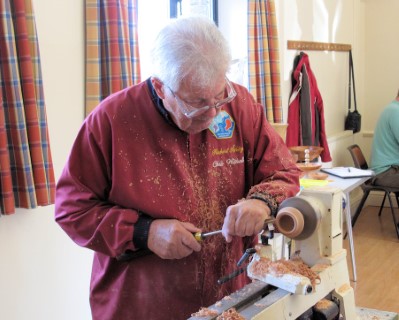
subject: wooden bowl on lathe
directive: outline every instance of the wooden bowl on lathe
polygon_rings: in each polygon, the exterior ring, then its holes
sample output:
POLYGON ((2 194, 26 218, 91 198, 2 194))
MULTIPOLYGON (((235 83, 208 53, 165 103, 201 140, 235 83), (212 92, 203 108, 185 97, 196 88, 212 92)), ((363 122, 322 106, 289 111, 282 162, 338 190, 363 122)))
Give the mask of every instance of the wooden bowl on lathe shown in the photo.
POLYGON ((304 164, 306 163, 297 162, 296 164, 299 169, 303 172, 300 177, 302 178, 306 176, 310 177, 309 176, 309 174, 318 170, 322 167, 322 165, 317 163, 312 163, 304 164))

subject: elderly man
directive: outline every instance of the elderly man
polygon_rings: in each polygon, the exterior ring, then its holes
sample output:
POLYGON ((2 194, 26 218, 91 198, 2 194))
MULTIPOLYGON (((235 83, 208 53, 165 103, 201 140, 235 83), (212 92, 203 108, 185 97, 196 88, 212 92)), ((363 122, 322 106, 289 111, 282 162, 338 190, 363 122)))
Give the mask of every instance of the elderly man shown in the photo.
POLYGON ((219 278, 233 271, 236 263, 248 246, 252 246, 266 219, 276 213, 279 203, 299 191, 299 172, 283 141, 267 122, 263 110, 245 88, 231 82, 225 77, 231 59, 227 43, 212 21, 196 17, 178 19, 167 26, 160 32, 152 52, 154 71, 150 79, 109 96, 88 116, 80 130, 57 186, 56 201, 56 221, 77 244, 91 249, 95 252, 92 273, 90 297, 93 319, 185 319, 202 306, 207 306, 238 289, 249 281, 243 274, 222 285, 216 283, 219 278), (222 229, 222 234, 198 242, 192 233, 222 229))

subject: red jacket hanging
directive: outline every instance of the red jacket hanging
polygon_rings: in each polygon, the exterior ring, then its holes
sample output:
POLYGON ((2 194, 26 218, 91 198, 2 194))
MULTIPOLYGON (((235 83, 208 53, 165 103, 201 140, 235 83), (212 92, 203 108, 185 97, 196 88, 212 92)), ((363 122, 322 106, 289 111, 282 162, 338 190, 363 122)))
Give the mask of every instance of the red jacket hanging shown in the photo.
POLYGON ((317 86, 317 81, 310 67, 308 55, 303 52, 295 58, 294 69, 292 76, 292 91, 289 104, 288 113, 288 125, 286 139, 287 146, 296 146, 305 145, 320 146, 324 148, 321 157, 322 162, 327 162, 332 161, 327 141, 325 130, 324 113, 323 101, 317 86))

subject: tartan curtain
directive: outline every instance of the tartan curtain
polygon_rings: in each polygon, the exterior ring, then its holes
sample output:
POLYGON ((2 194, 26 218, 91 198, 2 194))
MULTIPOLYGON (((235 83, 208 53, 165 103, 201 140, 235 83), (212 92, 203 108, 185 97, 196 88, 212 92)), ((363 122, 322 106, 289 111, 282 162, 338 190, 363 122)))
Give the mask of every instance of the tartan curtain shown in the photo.
POLYGON ((90 113, 104 98, 113 93, 136 83, 140 82, 140 73, 138 39, 137 26, 137 0, 85 0, 86 24, 86 115, 90 113))
POLYGON ((282 113, 280 87, 280 74, 279 57, 278 34, 274 0, 248 0, 248 62, 249 70, 248 74, 249 80, 249 90, 258 102, 264 106, 266 116, 269 122, 282 123, 282 113))
POLYGON ((54 203, 55 182, 50 148, 42 81, 39 51, 33 10, 31 0, 0 0, 0 133, 0 204, 1 214, 10 214, 15 213, 15 208, 33 208, 54 203))

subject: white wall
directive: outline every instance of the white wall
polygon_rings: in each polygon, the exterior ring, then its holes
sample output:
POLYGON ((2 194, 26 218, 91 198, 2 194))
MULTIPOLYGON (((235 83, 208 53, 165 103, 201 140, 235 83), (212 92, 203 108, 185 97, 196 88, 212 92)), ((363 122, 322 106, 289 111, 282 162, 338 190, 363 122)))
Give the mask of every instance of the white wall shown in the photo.
MULTIPOLYGON (((76 246, 54 222, 54 205, 31 210, 18 209, 15 215, 0 217, 0 319, 15 320, 39 319, 46 320, 86 320, 91 318, 88 300, 89 282, 92 255, 90 251, 76 246)), ((45 95, 52 153, 55 169, 56 179, 59 175, 77 131, 83 119, 84 109, 84 36, 83 5, 81 0, 33 0, 40 47, 45 95)))
MULTIPOLYGON (((355 31, 355 12, 354 8, 357 0, 347 1, 343 0, 333 1, 305 0, 292 0, 286 1, 278 0, 277 5, 279 30, 282 88, 282 96, 284 115, 285 120, 288 115, 288 103, 291 90, 291 76, 294 59, 301 51, 288 49, 287 40, 295 40, 334 43, 349 44, 353 47, 356 40, 355 31)), ((319 90, 323 99, 325 123, 329 146, 333 161, 326 166, 349 164, 349 154, 342 152, 348 144, 353 143, 353 135, 344 131, 344 121, 347 111, 348 77, 349 69, 348 60, 349 56, 347 52, 329 51, 313 51, 303 50, 309 57, 310 64, 317 81, 319 90)))
POLYGON ((363 105, 363 112, 366 116, 364 119, 364 132, 362 145, 366 150, 369 156, 371 145, 371 140, 375 125, 379 115, 385 106, 395 98, 399 88, 399 63, 398 59, 399 45, 399 20, 396 15, 399 11, 399 1, 395 0, 386 0, 382 1, 370 0, 363 0, 366 4, 365 27, 366 38, 364 54, 366 62, 364 68, 365 87, 363 105))
MULTIPOLYGON (((283 100, 284 111, 288 109, 288 101, 291 88, 291 76, 293 61, 300 51, 287 49, 287 40, 296 40, 352 44, 354 43, 354 1, 341 0, 335 1, 301 0, 277 1, 279 8, 279 30, 281 30, 279 37, 280 41, 282 74, 283 100)), ((311 51, 303 50, 309 57, 311 67, 317 80, 318 86, 323 98, 327 135, 330 136, 343 131, 344 117, 346 113, 348 77, 348 52, 322 51, 311 51)), ((285 111, 285 120, 288 115, 285 111)))
MULTIPOLYGON (((283 99, 286 117, 288 96, 290 91, 289 78, 295 52, 286 50, 286 40, 302 40, 345 43, 350 43, 354 46, 357 90, 360 110, 363 116, 365 134, 353 135, 343 132, 343 119, 334 120, 336 108, 345 109, 346 103, 345 83, 347 78, 345 59, 341 53, 309 52, 310 60, 325 101, 327 129, 331 150, 338 164, 348 161, 345 146, 357 140, 368 146, 378 113, 386 103, 392 100, 398 89, 399 66, 397 62, 399 21, 395 16, 399 9, 399 0, 384 0, 383 5, 378 0, 343 0, 331 1, 309 0, 276 0, 279 25, 283 99)), ((49 206, 32 210, 17 210, 16 214, 0 218, 0 319, 15 320, 35 319, 50 320, 82 320, 91 319, 88 300, 89 282, 92 255, 90 251, 80 248, 71 241, 55 223, 53 216, 54 206, 49 206)), ((39 38, 52 152, 57 179, 66 160, 69 150, 84 116, 84 19, 83 5, 81 0, 33 0, 39 38)), ((226 26, 228 31, 241 26, 233 32, 225 33, 233 43, 233 56, 241 57, 246 40, 242 28, 245 17, 246 0, 219 0, 225 10, 219 10, 221 27, 226 26), (233 18, 222 18, 229 8, 235 9, 233 18)))

